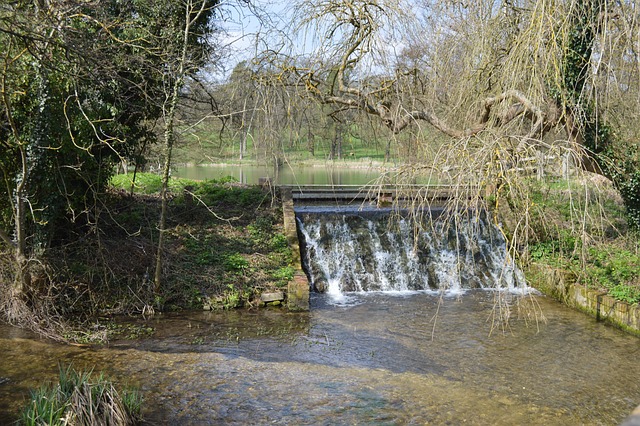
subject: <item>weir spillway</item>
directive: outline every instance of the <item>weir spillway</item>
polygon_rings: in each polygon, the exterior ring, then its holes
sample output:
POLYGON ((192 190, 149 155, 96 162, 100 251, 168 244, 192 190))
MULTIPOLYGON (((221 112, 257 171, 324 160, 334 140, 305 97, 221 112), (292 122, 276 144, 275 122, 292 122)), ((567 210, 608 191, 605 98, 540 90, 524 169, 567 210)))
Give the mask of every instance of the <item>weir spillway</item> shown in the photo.
POLYGON ((372 291, 407 291, 430 290, 457 292, 474 288, 515 290, 525 285, 524 276, 507 253, 505 240, 497 228, 482 214, 463 214, 453 217, 443 215, 441 209, 431 209, 421 215, 419 221, 407 213, 390 208, 301 206, 295 209, 301 245, 302 261, 313 290, 332 293, 372 291))
POLYGON ((455 293, 470 289, 528 290, 524 276, 509 254, 502 234, 485 213, 465 210, 452 210, 446 207, 459 192, 447 186, 416 187, 408 191, 381 187, 347 187, 306 186, 302 187, 281 187, 286 231, 298 270, 295 279, 289 287, 290 300, 309 300, 305 291, 326 292, 337 295, 350 292, 395 291, 443 291, 455 293), (406 207, 411 203, 411 196, 429 200, 418 210, 406 207))

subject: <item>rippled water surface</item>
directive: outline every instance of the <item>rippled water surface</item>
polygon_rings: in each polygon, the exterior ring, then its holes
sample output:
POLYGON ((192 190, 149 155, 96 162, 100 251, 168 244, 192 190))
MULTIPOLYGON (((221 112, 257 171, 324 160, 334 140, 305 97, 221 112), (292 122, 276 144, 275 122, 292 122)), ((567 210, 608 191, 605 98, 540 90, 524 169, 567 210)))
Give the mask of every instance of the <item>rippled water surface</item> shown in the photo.
POLYGON ((311 313, 294 314, 271 310, 212 313, 198 312, 158 316, 145 322, 157 331, 147 340, 112 342, 108 347, 86 348, 69 347, 35 339, 20 330, 0 326, 0 377, 7 379, 0 387, 0 425, 11 421, 28 396, 28 388, 55 376, 60 362, 104 371, 117 381, 140 386, 145 396, 145 413, 148 424, 396 424, 558 424, 619 424, 640 401, 640 340, 564 307, 542 296, 519 305, 510 302, 510 328, 501 328, 493 319, 507 308, 493 292, 471 291, 457 298, 443 298, 428 293, 349 295, 338 303, 326 295, 314 295, 311 313))

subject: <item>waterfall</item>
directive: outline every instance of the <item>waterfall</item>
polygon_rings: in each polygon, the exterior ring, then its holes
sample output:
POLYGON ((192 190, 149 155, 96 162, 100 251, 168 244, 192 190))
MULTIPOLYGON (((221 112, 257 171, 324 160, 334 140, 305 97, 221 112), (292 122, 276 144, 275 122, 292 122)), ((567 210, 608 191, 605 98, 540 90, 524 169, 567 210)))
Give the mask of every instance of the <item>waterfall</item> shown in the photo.
POLYGON ((338 294, 345 292, 384 291, 444 290, 456 292, 474 288, 493 288, 513 290, 526 287, 524 276, 507 253, 505 241, 498 229, 481 214, 457 222, 441 220, 435 215, 426 217, 419 230, 411 220, 400 216, 391 218, 391 210, 360 211, 356 210, 326 211, 309 209, 296 212, 303 254, 303 265, 313 287, 316 291, 338 294))

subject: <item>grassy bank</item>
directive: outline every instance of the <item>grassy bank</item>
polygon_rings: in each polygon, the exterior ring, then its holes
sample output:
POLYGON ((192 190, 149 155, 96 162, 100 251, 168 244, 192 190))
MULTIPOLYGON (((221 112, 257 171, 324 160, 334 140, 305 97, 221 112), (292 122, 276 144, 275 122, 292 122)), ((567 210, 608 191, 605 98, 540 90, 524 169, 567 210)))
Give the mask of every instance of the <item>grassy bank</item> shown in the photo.
POLYGON ((544 264, 567 271, 569 275, 575 277, 575 282, 608 295, 617 300, 633 304, 640 303, 640 249, 637 231, 628 228, 623 205, 617 193, 609 186, 598 186, 585 180, 579 181, 531 182, 529 199, 532 219, 530 241, 524 252, 524 260, 544 264))
POLYGON ((115 337, 136 337, 150 331, 124 329, 114 326, 109 319, 112 315, 203 308, 219 309, 258 306, 261 292, 282 289, 292 277, 291 253, 283 232, 281 203, 274 195, 257 187, 241 185, 228 180, 198 182, 176 178, 171 180, 167 237, 163 257, 164 262, 163 281, 159 292, 154 292, 153 280, 158 232, 157 227, 160 209, 159 176, 139 173, 131 195, 131 176, 119 175, 113 178, 112 189, 104 203, 92 210, 93 226, 69 227, 60 231, 55 245, 46 252, 46 266, 42 276, 55 287, 55 292, 43 286, 37 300, 43 300, 61 317, 76 323, 90 322, 78 331, 65 330, 65 337, 72 341, 86 342, 99 341, 115 337))
MULTIPOLYGON (((165 309, 201 308, 205 305, 215 308, 228 308, 257 305, 259 296, 263 291, 272 291, 284 287, 292 277, 294 271, 290 266, 291 253, 283 233, 281 205, 271 193, 254 186, 242 186, 227 179, 198 182, 185 179, 171 179, 171 196, 167 250, 165 254, 165 284, 161 297, 156 296, 155 304, 165 309)), ((160 182, 159 176, 142 174, 136 177, 134 191, 142 202, 132 205, 132 210, 124 214, 130 226, 144 216, 147 209, 156 205, 160 182)), ((112 183, 115 188, 129 189, 131 185, 131 175, 119 175, 114 177, 112 183)), ((148 235, 152 235, 155 229, 148 229, 148 235)))

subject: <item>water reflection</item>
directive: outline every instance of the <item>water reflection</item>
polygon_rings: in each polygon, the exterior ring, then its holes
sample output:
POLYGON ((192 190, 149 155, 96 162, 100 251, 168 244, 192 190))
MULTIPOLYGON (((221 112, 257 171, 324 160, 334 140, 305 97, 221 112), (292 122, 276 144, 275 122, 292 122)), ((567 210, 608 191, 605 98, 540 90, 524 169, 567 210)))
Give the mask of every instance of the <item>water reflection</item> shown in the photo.
POLYGON ((56 375, 58 361, 106 371, 118 381, 141 385, 146 399, 145 409, 149 424, 427 424, 618 424, 640 401, 640 383, 632 373, 638 370, 639 340, 539 296, 538 303, 548 322, 537 327, 535 321, 541 313, 528 317, 512 300, 509 305, 513 320, 505 332, 490 333, 497 292, 469 291, 463 297, 442 299, 434 294, 350 294, 351 305, 335 305, 327 295, 313 295, 311 313, 295 314, 272 311, 209 313, 199 312, 155 317, 146 323, 156 329, 155 337, 135 342, 126 341, 112 342, 109 347, 88 349, 69 347, 41 341, 7 327, 0 328, 0 349, 4 355, 0 375, 11 380, 0 387, 0 423, 5 425, 25 397, 28 387, 56 375))

